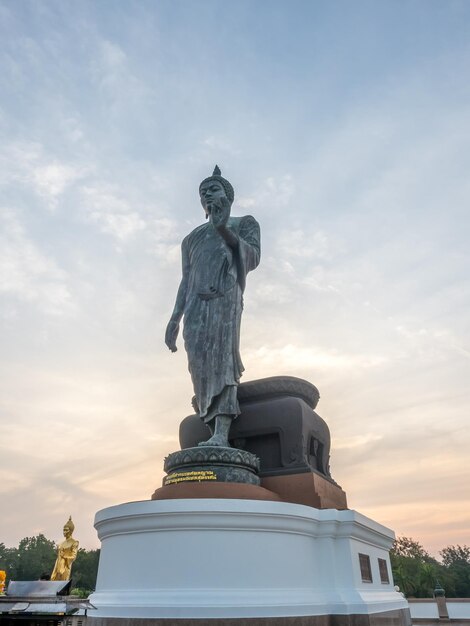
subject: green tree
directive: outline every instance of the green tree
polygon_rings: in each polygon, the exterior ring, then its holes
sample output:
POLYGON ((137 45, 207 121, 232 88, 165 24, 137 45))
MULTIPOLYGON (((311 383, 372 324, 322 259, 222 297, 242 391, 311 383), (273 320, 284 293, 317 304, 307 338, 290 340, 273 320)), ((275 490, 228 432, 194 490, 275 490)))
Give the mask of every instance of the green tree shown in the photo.
POLYGON ((97 549, 88 551, 84 549, 80 548, 72 568, 72 578, 74 587, 90 592, 95 589, 99 558, 100 551, 97 549))
POLYGON ((443 564, 448 567, 457 564, 470 565, 470 547, 465 545, 461 546, 459 545, 452 545, 447 547, 440 551, 440 554, 442 558, 443 564))
POLYGON ((439 578, 438 571, 439 567, 437 563, 425 562, 421 562, 419 569, 418 592, 418 597, 433 597, 433 592, 436 586, 436 582, 439 578))
MULTIPOLYGON (((0 568, 7 572, 7 581, 14 580, 38 580, 43 573, 51 574, 56 557, 56 544, 40 534, 34 537, 27 537, 21 540, 17 548, 8 548, 0 542, 0 568)), ((74 587, 74 595, 87 596, 95 589, 100 550, 87 550, 80 548, 72 568, 72 583, 74 587)))
POLYGON ((75 587, 71 589, 70 594, 70 595, 74 596, 78 596, 80 598, 88 598, 91 592, 91 590, 90 589, 86 589, 79 587, 75 587))
MULTIPOLYGON (((455 597, 470 597, 470 547, 466 545, 452 545, 443 549, 440 553, 444 565, 449 578, 448 582, 452 584, 455 597)), ((446 595, 450 596, 446 588, 446 595)))
POLYGON ((16 548, 8 548, 2 543, 0 543, 0 570, 5 570, 7 577, 7 584, 12 578, 12 572, 16 571, 18 557, 16 548))
POLYGON ((394 543, 390 552, 393 576, 395 582, 407 597, 432 597, 436 580, 439 576, 440 566, 438 562, 426 551, 420 543, 408 537, 398 537, 394 543))
POLYGON ((407 557, 393 557, 391 554, 391 560, 393 577, 395 584, 397 584, 402 592, 408 597, 415 594, 416 586, 415 587, 416 571, 415 562, 411 559, 407 557))
POLYGON ((414 540, 411 538, 403 536, 404 537, 397 537, 391 549, 391 555, 399 557, 415 558, 424 561, 432 558, 419 542, 414 540))
POLYGON ((16 567, 9 573, 9 579, 20 580, 37 580, 43 572, 51 573, 53 568, 56 556, 56 546, 54 542, 47 539, 42 533, 34 537, 26 537, 20 541, 17 551, 16 567))

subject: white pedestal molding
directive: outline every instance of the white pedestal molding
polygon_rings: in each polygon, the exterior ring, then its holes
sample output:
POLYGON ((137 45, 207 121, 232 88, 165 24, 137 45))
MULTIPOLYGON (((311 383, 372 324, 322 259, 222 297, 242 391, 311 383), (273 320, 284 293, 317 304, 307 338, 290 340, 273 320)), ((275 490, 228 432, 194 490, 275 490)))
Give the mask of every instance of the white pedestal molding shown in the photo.
POLYGON ((392 531, 352 510, 319 509, 288 503, 227 499, 186 499, 133 502, 104 509, 96 513, 95 526, 102 544, 96 591, 89 599, 98 609, 90 615, 101 618, 231 618, 372 614, 408 608, 406 600, 394 590, 388 553, 394 537, 392 531), (372 582, 363 582, 367 575, 367 558, 362 557, 363 567, 362 575, 359 554, 369 557, 372 582), (382 578, 379 569, 379 559, 385 560, 387 570, 381 562, 382 578))

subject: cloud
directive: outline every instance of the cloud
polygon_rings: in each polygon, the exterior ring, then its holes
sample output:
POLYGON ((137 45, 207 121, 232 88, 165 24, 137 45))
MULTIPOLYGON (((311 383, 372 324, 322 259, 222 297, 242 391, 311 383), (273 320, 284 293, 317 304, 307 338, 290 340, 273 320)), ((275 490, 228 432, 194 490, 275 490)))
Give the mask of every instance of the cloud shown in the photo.
POLYGON ((105 39, 103 39, 97 42, 97 55, 93 63, 93 69, 95 78, 99 81, 100 86, 105 89, 115 90, 123 81, 130 78, 128 68, 128 61, 127 56, 123 49, 117 44, 105 39))
POLYGON ((68 284, 69 278, 66 272, 57 265, 53 259, 43 253, 27 235, 23 227, 11 211, 3 209, 0 214, 0 222, 2 226, 0 237, 0 292, 5 296, 12 296, 20 301, 32 303, 44 313, 51 315, 60 315, 69 314, 75 310, 75 304, 68 284))
POLYGON ((57 162, 53 162, 46 165, 36 167, 32 170, 31 179, 38 193, 49 199, 51 206, 57 206, 57 196, 61 195, 70 183, 80 178, 84 175, 83 171, 74 167, 57 162))
POLYGON ((269 176, 258 186, 252 194, 246 196, 242 196, 236 200, 237 204, 242 208, 248 209, 254 206, 269 211, 290 207, 296 191, 296 187, 294 179, 290 173, 277 176, 269 176))
POLYGON ((103 183, 92 186, 84 186, 81 191, 84 197, 85 210, 89 221, 97 224, 102 232, 111 235, 119 241, 123 242, 133 237, 140 231, 144 230, 146 226, 146 222, 137 211, 131 209, 129 203, 125 200, 117 187, 106 183, 103 183))
POLYGON ((13 187, 20 184, 30 187, 33 192, 46 201, 46 208, 53 210, 57 208, 60 197, 70 185, 88 175, 90 168, 68 162, 63 162, 48 154, 41 143, 17 141, 6 144, 0 152, 0 184, 13 187))
POLYGON ((288 344, 278 348, 265 346, 253 350, 247 350, 247 357, 261 368, 265 367, 266 371, 270 371, 274 365, 280 371, 298 371, 328 369, 343 370, 380 367, 389 360, 386 356, 375 354, 358 354, 344 353, 336 349, 326 350, 318 346, 305 347, 297 345, 288 344))
POLYGON ((71 512, 79 530, 78 537, 84 546, 98 545, 91 519, 95 511, 104 506, 124 501, 149 498, 152 492, 161 485, 163 456, 178 448, 178 422, 188 411, 191 394, 185 380, 182 385, 154 362, 154 355, 144 359, 128 356, 124 359, 121 352, 90 358, 87 346, 82 342, 68 359, 62 357, 60 362, 43 363, 41 368, 22 363, 6 363, 1 370, 2 392, 0 396, 0 414, 2 418, 2 439, 0 443, 0 456, 8 481, 0 486, 2 497, 12 505, 4 516, 5 525, 2 540, 8 544, 32 533, 33 523, 50 537, 55 537, 57 519, 71 512), (29 511, 41 509, 42 513, 33 520, 23 507, 26 501, 29 511), (181 403, 177 395, 183 391, 188 397, 181 403))
POLYGON ((348 437, 335 437, 334 444, 335 450, 347 449, 354 448, 363 448, 372 442, 380 441, 383 436, 376 433, 367 433, 348 437))
POLYGON ((298 257, 306 258, 310 260, 314 258, 325 260, 331 260, 335 254, 330 237, 322 230, 315 231, 298 228, 290 228, 279 233, 277 238, 276 247, 282 255, 283 258, 298 257))
POLYGON ((408 344, 421 354, 430 356, 435 355, 441 356, 450 351, 454 351, 467 359, 470 358, 470 348, 461 345, 461 339, 457 337, 451 329, 439 327, 429 328, 418 327, 412 328, 408 325, 400 324, 395 327, 396 332, 407 340, 408 344))
POLYGON ((85 136, 80 120, 76 117, 68 115, 61 121, 61 126, 64 133, 68 140, 75 144, 81 141, 85 136))
POLYGON ((240 155, 241 151, 233 146, 227 138, 223 136, 209 136, 202 141, 203 145, 208 147, 214 152, 218 153, 219 155, 225 153, 236 156, 240 155))
POLYGON ((159 258, 165 264, 172 265, 178 263, 178 268, 181 255, 181 248, 179 228, 176 220, 165 217, 163 218, 151 218, 148 223, 148 233, 151 243, 151 253, 159 258))
POLYGON ((262 265, 248 279, 242 328, 242 357, 247 367, 246 379, 286 374, 312 379, 322 394, 320 410, 330 424, 333 440, 333 474, 347 491, 350 505, 419 539, 461 540, 468 528, 468 366, 469 342, 468 223, 469 176, 468 44, 452 10, 427 13, 422 38, 412 37, 423 13, 411 11, 410 20, 383 20, 390 12, 362 16, 360 41, 338 37, 338 11, 333 8, 312 28, 291 12, 283 15, 294 27, 287 29, 277 13, 263 15, 264 30, 235 2, 211 39, 193 35, 218 20, 208 11, 178 12, 170 2, 110 13, 104 4, 31 6, 34 29, 16 3, 0 4, 8 27, 0 44, 5 91, 0 113, 0 179, 4 211, 0 241, 0 285, 2 304, 1 422, 2 470, 7 478, 2 531, 11 543, 37 529, 59 538, 64 516, 77 510, 82 545, 97 545, 92 526, 94 511, 109 504, 149 496, 161 478, 163 456, 177 447, 178 422, 189 412, 192 389, 181 339, 178 354, 170 356, 161 340, 180 278, 180 242, 203 219, 196 188, 217 161, 229 178, 238 182, 234 211, 253 213, 262 227, 262 265), (295 33, 284 50, 275 45, 281 35, 295 33))
POLYGON ((91 75, 98 88, 107 101, 107 116, 111 115, 120 114, 128 110, 128 106, 140 106, 141 101, 146 99, 150 94, 148 87, 138 76, 129 56, 123 47, 114 41, 99 38, 94 44, 96 48, 96 55, 91 62, 91 75))

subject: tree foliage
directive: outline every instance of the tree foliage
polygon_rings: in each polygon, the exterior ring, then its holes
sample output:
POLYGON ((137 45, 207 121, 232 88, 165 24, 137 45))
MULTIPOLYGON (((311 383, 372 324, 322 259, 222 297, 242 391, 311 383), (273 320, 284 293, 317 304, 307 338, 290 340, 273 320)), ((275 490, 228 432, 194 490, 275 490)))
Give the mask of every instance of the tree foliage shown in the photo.
POLYGON ((442 561, 445 566, 462 565, 470 565, 470 547, 465 545, 463 546, 458 545, 456 546, 452 545, 443 549, 440 553, 442 561))
POLYGON ((25 538, 20 541, 17 552, 16 571, 16 580, 34 580, 39 578, 45 572, 51 572, 54 565, 56 548, 55 543, 47 539, 44 535, 40 534, 38 536, 25 538))
POLYGON ((398 557, 414 558, 422 561, 426 561, 432 558, 418 541, 416 541, 408 537, 402 536, 395 540, 390 553, 398 557))
POLYGON ((470 597, 470 547, 466 545, 452 545, 443 549, 440 553, 443 563, 453 580, 455 597, 470 597))
POLYGON ((393 575, 395 583, 399 586, 401 591, 407 596, 422 597, 431 597, 434 588, 437 575, 438 565, 437 561, 433 559, 420 543, 408 537, 403 536, 396 539, 390 552, 393 575))
POLYGON ((398 585, 405 596, 422 598, 431 597, 438 581, 444 588, 447 597, 470 597, 470 548, 466 546, 448 546, 441 551, 442 563, 433 558, 423 547, 420 543, 409 537, 397 537, 390 553, 394 582, 398 585))
POLYGON ((98 566, 99 557, 100 551, 97 549, 88 551, 84 549, 80 548, 78 552, 77 557, 73 565, 72 574, 73 584, 78 588, 91 591, 95 588, 98 566))
MULTIPOLYGON (((57 546, 53 541, 48 540, 44 535, 40 534, 34 537, 27 537, 21 540, 17 548, 8 548, 0 542, 0 568, 7 572, 7 581, 14 580, 37 580, 44 574, 51 575, 57 554, 57 546)), ((95 588, 99 556, 99 550, 87 550, 80 548, 72 568, 72 584, 78 590, 77 595, 88 595, 95 588)))

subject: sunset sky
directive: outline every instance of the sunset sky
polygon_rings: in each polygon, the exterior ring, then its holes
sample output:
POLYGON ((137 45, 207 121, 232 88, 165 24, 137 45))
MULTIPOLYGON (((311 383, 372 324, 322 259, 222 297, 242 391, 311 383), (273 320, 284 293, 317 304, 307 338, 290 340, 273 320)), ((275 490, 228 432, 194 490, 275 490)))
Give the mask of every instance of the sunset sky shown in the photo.
POLYGON ((0 541, 11 547, 24 537, 41 533, 57 541, 69 514, 75 519, 75 536, 86 549, 99 546, 92 520, 96 511, 109 505, 148 498, 161 483, 163 456, 178 449, 178 424, 191 410, 192 389, 181 339, 176 355, 169 352, 162 341, 180 278, 180 242, 204 218, 197 187, 217 163, 235 188, 234 215, 253 214, 262 225, 262 264, 248 277, 242 331, 244 380, 276 375, 300 376, 320 388, 319 414, 328 422, 332 436, 331 474, 347 493, 350 507, 422 543, 433 554, 450 543, 470 544, 470 129, 470 3, 464 0, 343 0, 79 0, 0 0, 0 541))

